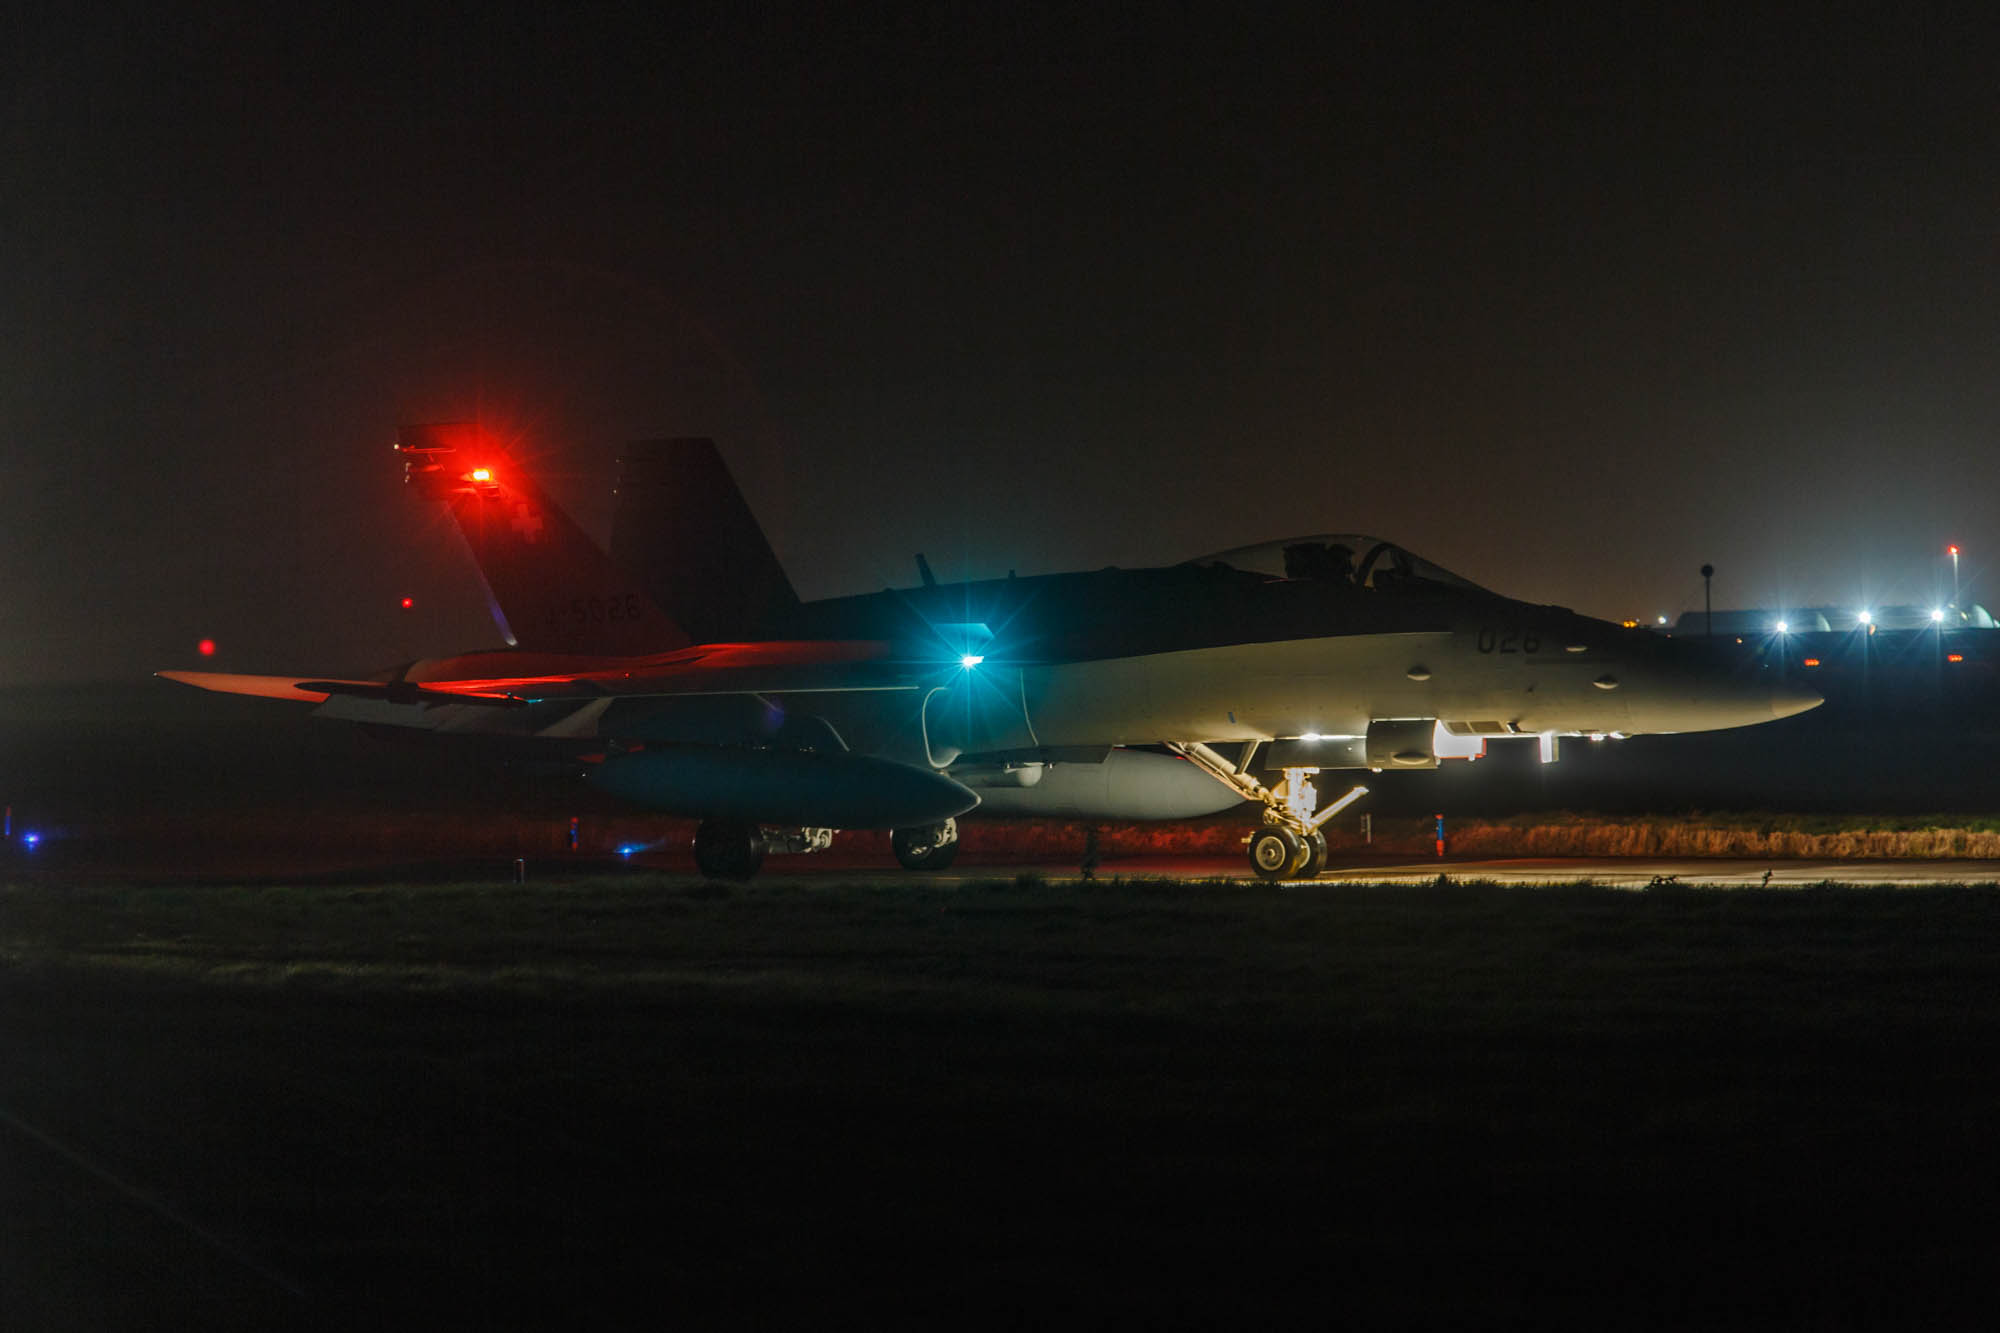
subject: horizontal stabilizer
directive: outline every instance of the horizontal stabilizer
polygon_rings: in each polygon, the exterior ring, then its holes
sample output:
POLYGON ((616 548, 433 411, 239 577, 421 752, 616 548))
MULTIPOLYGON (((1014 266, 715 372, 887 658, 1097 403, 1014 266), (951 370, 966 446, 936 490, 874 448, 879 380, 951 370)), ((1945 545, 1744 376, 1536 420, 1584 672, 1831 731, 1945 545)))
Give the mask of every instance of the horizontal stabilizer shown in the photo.
POLYGON ((325 701, 328 694, 307 689, 296 677, 171 670, 154 673, 159 677, 214 692, 301 702, 319 703, 325 701))

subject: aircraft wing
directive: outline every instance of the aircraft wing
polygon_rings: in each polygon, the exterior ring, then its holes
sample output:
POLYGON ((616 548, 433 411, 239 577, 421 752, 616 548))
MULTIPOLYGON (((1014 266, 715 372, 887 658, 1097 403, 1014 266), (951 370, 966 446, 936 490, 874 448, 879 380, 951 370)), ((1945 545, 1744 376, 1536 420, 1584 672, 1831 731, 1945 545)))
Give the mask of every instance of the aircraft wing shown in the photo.
POLYGON ((877 642, 777 642, 704 645, 663 655, 635 658, 601 658, 513 653, 486 653, 417 664, 415 676, 366 680, 162 670, 161 677, 215 692, 316 703, 338 695, 402 704, 514 707, 547 700, 623 697, 907 691, 920 688, 909 664, 889 660, 889 645, 877 642))
POLYGON ((405 703, 450 703, 512 707, 525 705, 529 700, 505 694, 466 688, 449 690, 402 681, 302 680, 295 677, 184 671, 161 671, 157 676, 209 691, 298 702, 322 703, 335 694, 405 703))

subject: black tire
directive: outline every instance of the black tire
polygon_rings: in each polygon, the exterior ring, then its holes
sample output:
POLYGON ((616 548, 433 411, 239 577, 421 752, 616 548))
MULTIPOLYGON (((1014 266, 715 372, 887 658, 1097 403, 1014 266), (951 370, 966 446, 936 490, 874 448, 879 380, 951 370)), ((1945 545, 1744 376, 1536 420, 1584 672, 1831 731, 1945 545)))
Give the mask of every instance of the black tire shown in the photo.
POLYGON ((1286 828, 1269 826, 1259 830, 1251 839, 1248 850, 1252 869, 1262 880, 1275 881, 1291 877, 1299 866, 1305 853, 1299 838, 1286 828))
POLYGON ((1315 879, 1326 866, 1328 858, 1327 840, 1322 832, 1315 830, 1303 838, 1304 858, 1294 874, 1301 879, 1315 879))
POLYGON ((760 830, 755 824, 734 820, 707 820, 698 827, 693 842, 693 853, 698 868, 704 876, 715 879, 748 880, 756 874, 764 859, 766 846, 760 830))
POLYGON ((960 850, 955 819, 949 819, 940 824, 893 830, 891 837, 892 849, 899 863, 909 870, 937 871, 949 868, 960 850))

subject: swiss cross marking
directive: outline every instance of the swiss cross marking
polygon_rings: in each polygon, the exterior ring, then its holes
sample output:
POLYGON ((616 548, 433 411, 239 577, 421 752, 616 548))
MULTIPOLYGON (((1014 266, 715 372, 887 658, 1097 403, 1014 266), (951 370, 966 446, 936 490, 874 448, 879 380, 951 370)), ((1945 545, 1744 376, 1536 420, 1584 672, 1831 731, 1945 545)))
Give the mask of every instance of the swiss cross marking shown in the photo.
POLYGON ((518 504, 512 526, 522 537, 525 542, 532 543, 538 541, 544 526, 543 520, 526 501, 518 504))

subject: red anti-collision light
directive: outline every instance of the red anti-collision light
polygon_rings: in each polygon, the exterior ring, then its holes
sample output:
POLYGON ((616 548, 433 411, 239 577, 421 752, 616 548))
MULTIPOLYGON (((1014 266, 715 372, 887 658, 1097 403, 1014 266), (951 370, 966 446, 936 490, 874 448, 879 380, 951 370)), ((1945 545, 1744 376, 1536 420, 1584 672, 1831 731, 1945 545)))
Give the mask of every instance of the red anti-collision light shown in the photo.
POLYGON ((414 601, 412 597, 405 596, 400 599, 400 609, 409 610, 413 609, 414 601))
POLYGON ((203 656, 213 656, 216 651, 216 642, 210 638, 204 638, 198 641, 197 648, 198 653, 203 656))

